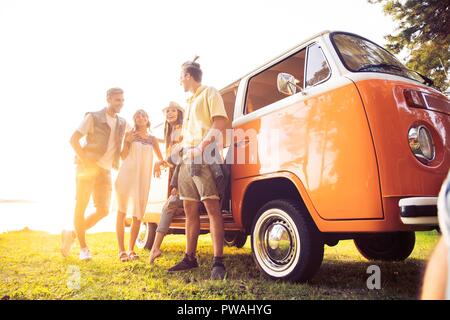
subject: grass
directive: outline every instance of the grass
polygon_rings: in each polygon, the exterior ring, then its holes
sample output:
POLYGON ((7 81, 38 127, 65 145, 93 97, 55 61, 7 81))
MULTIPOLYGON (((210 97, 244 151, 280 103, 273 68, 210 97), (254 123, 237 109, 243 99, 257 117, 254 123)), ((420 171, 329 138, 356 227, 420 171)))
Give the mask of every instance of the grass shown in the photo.
POLYGON ((141 252, 141 260, 132 262, 122 263, 118 260, 115 233, 88 234, 87 239, 93 254, 93 261, 81 262, 77 258, 78 248, 74 248, 70 257, 64 259, 59 252, 59 236, 41 232, 27 230, 0 234, 0 298, 23 299, 227 299, 415 299, 418 295, 423 269, 427 259, 438 239, 437 232, 421 232, 416 234, 417 240, 416 247, 410 258, 403 262, 376 262, 381 269, 381 278, 382 286, 380 290, 370 290, 366 288, 367 267, 373 263, 366 260, 358 253, 352 241, 341 241, 336 247, 326 247, 324 261, 318 273, 309 283, 303 284, 280 282, 269 280, 263 277, 253 262, 249 240, 243 249, 225 248, 226 262, 228 274, 225 281, 213 281, 209 280, 212 251, 209 234, 200 237, 198 249, 200 268, 194 271, 180 274, 168 274, 166 270, 180 259, 184 250, 184 235, 168 235, 163 245, 164 255, 152 266, 147 263, 148 251, 141 252), (79 269, 79 289, 71 285, 77 277, 75 272, 79 269))

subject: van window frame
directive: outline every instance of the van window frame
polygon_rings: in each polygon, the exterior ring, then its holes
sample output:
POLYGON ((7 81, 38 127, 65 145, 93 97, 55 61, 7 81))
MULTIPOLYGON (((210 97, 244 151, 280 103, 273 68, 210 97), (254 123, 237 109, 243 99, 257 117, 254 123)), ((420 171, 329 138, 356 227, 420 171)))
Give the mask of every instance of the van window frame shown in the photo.
MULTIPOLYGON (((299 53, 304 50, 305 50, 305 61, 303 73, 303 79, 302 88, 305 89, 305 84, 306 68, 308 49, 310 45, 311 44, 308 44, 281 60, 269 65, 267 68, 265 68, 257 73, 250 76, 246 81, 246 86, 244 98, 244 106, 243 110, 242 115, 245 116, 249 115, 259 110, 263 109, 272 104, 290 97, 291 96, 287 96, 270 104, 264 106, 258 109, 251 112, 247 113, 247 102, 248 92, 250 87, 250 83, 252 79, 256 77, 262 73, 287 60, 291 58, 299 53)), ((301 92, 297 92, 295 95, 300 93, 301 92)))
MULTIPOLYGON (((349 67, 336 44, 334 37, 336 35, 345 35, 350 36, 361 39, 370 43, 374 45, 384 51, 391 56, 396 60, 402 65, 403 65, 406 70, 409 70, 395 55, 378 44, 366 38, 356 34, 348 32, 336 31, 338 32, 332 32, 329 34, 329 38, 334 50, 338 56, 340 61, 347 70, 354 73, 365 73, 369 72, 381 74, 387 74, 396 76, 404 78, 421 83, 418 79, 412 78, 404 75, 400 75, 397 73, 390 72, 386 70, 380 71, 369 71, 365 70, 361 71, 355 70, 349 67)), ((411 72, 415 72, 412 69, 411 72)))
POLYGON ((305 61, 304 88, 305 91, 308 88, 312 88, 325 82, 329 80, 332 76, 333 71, 329 62, 322 47, 319 42, 314 42, 307 46, 307 49, 305 61), (312 85, 306 86, 307 82, 306 81, 307 72, 309 59, 309 54, 310 48, 315 45, 316 45, 318 46, 327 65, 329 72, 327 77, 320 81, 312 85))
MULTIPOLYGON (((225 109, 228 117, 227 124, 229 123, 229 128, 227 125, 226 130, 232 130, 233 128, 233 121, 237 118, 236 111, 236 103, 238 99, 238 95, 239 87, 241 84, 241 80, 238 80, 220 90, 220 94, 224 102, 225 109), (228 111, 225 104, 225 100, 223 99, 224 95, 228 93, 229 91, 233 91, 234 97, 234 102, 230 108, 231 116, 228 113, 228 111)), ((224 148, 228 147, 232 144, 230 139, 229 141, 228 139, 226 131, 225 138, 224 148)))

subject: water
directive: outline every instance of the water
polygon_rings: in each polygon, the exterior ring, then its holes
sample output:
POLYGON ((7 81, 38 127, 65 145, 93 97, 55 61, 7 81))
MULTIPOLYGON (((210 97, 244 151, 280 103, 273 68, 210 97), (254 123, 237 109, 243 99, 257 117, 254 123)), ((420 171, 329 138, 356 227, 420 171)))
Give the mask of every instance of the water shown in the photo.
MULTIPOLYGON (((0 202, 0 233, 11 231, 20 230, 27 228, 34 230, 44 231, 56 234, 60 233, 64 229, 73 229, 73 203, 63 204, 65 203, 37 202, 0 202)), ((108 217, 102 220, 93 228, 88 232, 98 232, 115 231, 115 215, 112 210, 108 217)), ((96 211, 91 204, 86 211, 86 214, 96 211)))
MULTIPOLYGON (((25 195, 18 194, 18 196, 27 199, 36 199, 32 201, 7 201, 3 200, 7 194, 0 194, 0 233, 10 231, 21 230, 25 228, 58 234, 64 229, 73 230, 73 221, 75 201, 75 184, 72 179, 63 176, 58 180, 53 173, 50 177, 39 179, 25 195)), ((160 208, 167 198, 168 176, 168 170, 164 170, 160 179, 152 178, 147 210, 153 212, 160 212, 160 208)), ((111 206, 109 215, 88 231, 89 233, 100 232, 115 232, 115 226, 117 207, 114 191, 113 190, 111 201, 111 206)), ((85 213, 86 216, 96 211, 92 201, 91 201, 85 213)), ((113 172, 112 181, 114 182, 116 178, 116 172, 113 172)), ((8 191, 5 186, 3 192, 8 191)))

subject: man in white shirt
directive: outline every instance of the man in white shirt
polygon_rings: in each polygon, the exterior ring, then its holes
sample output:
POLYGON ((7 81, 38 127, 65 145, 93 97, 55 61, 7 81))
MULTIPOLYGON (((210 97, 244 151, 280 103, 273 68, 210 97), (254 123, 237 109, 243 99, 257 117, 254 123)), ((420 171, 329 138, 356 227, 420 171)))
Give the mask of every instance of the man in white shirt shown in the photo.
POLYGON ((80 260, 91 260, 91 255, 86 243, 85 234, 88 229, 92 227, 100 220, 108 215, 109 211, 112 187, 111 176, 111 168, 118 169, 121 148, 125 131, 127 127, 126 121, 117 115, 121 111, 124 101, 122 88, 112 88, 107 91, 107 107, 97 112, 88 112, 78 129, 72 135, 70 142, 76 154, 77 171, 76 180, 76 201, 74 223, 76 231, 62 231, 62 254, 68 257, 72 244, 77 236, 80 244, 80 260), (92 194, 96 212, 85 218, 85 211, 92 194), (80 146, 80 140, 86 136, 86 145, 80 146))

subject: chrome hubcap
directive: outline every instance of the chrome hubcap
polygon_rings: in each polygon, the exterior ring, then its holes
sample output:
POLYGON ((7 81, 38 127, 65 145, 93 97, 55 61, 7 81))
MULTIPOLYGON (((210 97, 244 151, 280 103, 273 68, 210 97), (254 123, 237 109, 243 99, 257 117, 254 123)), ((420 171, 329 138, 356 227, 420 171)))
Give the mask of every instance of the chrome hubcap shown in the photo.
POLYGON ((275 222, 267 228, 265 237, 267 242, 267 252, 270 259, 280 264, 282 264, 289 258, 292 248, 293 243, 287 227, 281 222, 275 222))

